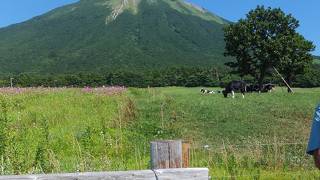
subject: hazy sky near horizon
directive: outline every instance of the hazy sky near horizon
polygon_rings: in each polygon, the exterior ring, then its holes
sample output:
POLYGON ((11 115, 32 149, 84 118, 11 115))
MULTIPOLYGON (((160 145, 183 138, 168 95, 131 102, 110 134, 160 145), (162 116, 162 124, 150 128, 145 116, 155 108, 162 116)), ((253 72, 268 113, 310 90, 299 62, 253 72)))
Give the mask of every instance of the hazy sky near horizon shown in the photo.
MULTIPOLYGON (((228 20, 236 21, 244 17, 249 10, 254 8, 258 5, 263 5, 273 7, 279 7, 287 13, 290 13, 301 22, 298 31, 306 37, 306 39, 313 41, 317 48, 313 54, 320 55, 320 22, 319 24, 320 15, 319 11, 320 5, 320 0, 249 0, 188 0, 188 1, 201 6, 210 11, 228 20)), ((4 27, 13 24, 25 21, 35 16, 38 16, 55 8, 78 1, 79 0, 0 0, 0 27, 4 27)))

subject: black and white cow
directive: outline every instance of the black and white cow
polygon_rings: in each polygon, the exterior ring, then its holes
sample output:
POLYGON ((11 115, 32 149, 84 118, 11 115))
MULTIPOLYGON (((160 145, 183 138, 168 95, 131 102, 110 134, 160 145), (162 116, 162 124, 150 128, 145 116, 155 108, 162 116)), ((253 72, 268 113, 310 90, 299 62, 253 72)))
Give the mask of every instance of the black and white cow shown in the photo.
POLYGON ((232 94, 232 98, 235 98, 235 92, 241 92, 242 94, 243 99, 246 91, 247 91, 246 88, 247 87, 245 82, 243 81, 233 81, 229 83, 228 83, 224 90, 222 92, 225 98, 227 98, 228 94, 230 93, 232 94))
POLYGON ((263 84, 261 88, 261 89, 260 91, 259 85, 255 84, 246 85, 248 86, 246 88, 247 92, 250 92, 248 93, 253 92, 271 92, 275 87, 275 85, 270 83, 266 84, 263 84))
POLYGON ((215 94, 215 91, 213 91, 205 89, 202 88, 200 91, 201 93, 206 94, 215 94))
POLYGON ((272 92, 272 91, 275 87, 275 85, 270 83, 266 84, 264 84, 262 88, 261 92, 272 92))
POLYGON ((250 85, 247 85, 246 90, 246 92, 250 93, 255 92, 259 92, 259 85, 252 84, 248 84, 250 85))

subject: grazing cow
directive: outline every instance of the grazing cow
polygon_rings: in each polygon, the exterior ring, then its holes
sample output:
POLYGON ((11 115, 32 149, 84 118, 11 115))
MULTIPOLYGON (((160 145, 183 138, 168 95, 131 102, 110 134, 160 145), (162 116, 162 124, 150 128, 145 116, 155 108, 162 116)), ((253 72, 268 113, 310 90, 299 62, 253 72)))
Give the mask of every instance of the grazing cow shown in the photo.
POLYGON ((246 89, 247 91, 245 92, 270 92, 274 89, 275 85, 270 83, 266 84, 263 84, 261 89, 260 91, 259 85, 253 84, 247 85, 246 89))
POLYGON ((275 85, 270 83, 266 84, 264 84, 261 91, 264 92, 272 92, 272 91, 275 87, 275 85))
POLYGON ((199 91, 202 92, 204 94, 215 94, 215 92, 210 90, 204 89, 203 88, 199 91))
POLYGON ((230 93, 232 94, 232 98, 235 98, 235 92, 241 92, 242 94, 243 99, 246 91, 246 87, 247 87, 245 82, 243 81, 233 81, 229 83, 225 88, 226 89, 222 91, 225 98, 227 98, 228 94, 230 93))
POLYGON ((258 85, 250 84, 251 85, 247 85, 246 88, 246 92, 251 92, 249 93, 254 92, 259 92, 259 86, 258 85))

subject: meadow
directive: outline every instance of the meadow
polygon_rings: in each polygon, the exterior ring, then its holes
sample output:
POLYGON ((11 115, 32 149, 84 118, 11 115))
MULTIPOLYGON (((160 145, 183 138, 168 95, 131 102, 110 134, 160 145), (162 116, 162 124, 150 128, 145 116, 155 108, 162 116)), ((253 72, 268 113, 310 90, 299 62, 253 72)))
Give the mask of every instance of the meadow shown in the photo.
POLYGON ((143 169, 149 168, 149 142, 158 139, 183 139, 188 141, 192 144, 191 155, 191 167, 209 167, 212 179, 306 179, 319 178, 320 174, 314 169, 312 159, 305 154, 306 145, 308 138, 313 111, 320 98, 320 88, 308 89, 295 89, 295 94, 287 94, 285 88, 278 87, 275 92, 263 94, 254 93, 246 95, 244 100, 239 94, 235 99, 229 98, 225 99, 221 94, 204 95, 199 92, 200 88, 185 88, 175 87, 139 89, 131 88, 112 87, 94 89, 90 88, 78 89, 51 88, 0 89, 0 174, 48 173, 143 169))

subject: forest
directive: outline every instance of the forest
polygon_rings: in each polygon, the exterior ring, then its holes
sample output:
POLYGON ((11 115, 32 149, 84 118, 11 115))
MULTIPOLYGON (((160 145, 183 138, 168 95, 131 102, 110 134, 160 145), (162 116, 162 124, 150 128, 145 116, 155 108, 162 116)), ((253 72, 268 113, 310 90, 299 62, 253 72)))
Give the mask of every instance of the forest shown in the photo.
MULTIPOLYGON (((0 87, 7 87, 11 86, 11 79, 13 87, 36 87, 40 86, 47 87, 85 87, 114 86, 137 87, 160 87, 171 86, 194 87, 224 87, 224 85, 232 80, 237 80, 241 79, 246 81, 248 83, 256 83, 255 78, 248 76, 240 77, 239 75, 231 73, 231 69, 210 67, 206 68, 198 67, 174 67, 170 68, 165 68, 157 70, 143 71, 139 71, 119 70, 107 72, 99 72, 95 73, 89 72, 85 72, 65 74, 52 74, 42 75, 29 73, 25 73, 16 75, 6 75, 0 77, 0 87)), ((293 82, 293 87, 301 87, 305 88, 320 87, 320 64, 315 64, 302 75, 297 75, 293 82)), ((282 86, 283 85, 280 77, 274 73, 270 72, 265 80, 265 83, 271 83, 282 86)))

